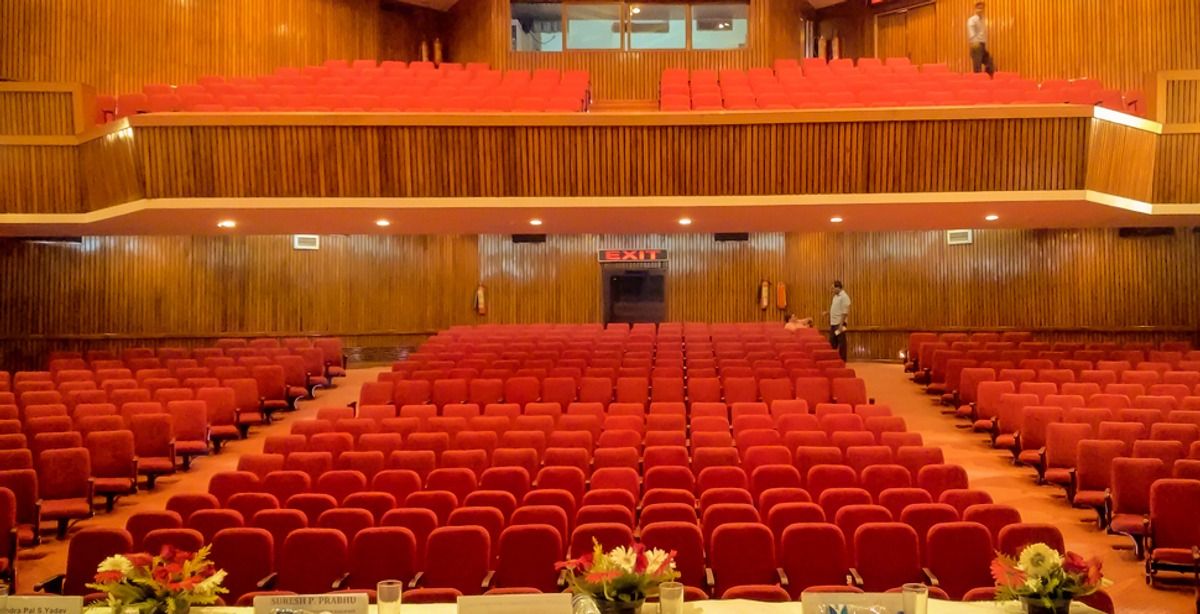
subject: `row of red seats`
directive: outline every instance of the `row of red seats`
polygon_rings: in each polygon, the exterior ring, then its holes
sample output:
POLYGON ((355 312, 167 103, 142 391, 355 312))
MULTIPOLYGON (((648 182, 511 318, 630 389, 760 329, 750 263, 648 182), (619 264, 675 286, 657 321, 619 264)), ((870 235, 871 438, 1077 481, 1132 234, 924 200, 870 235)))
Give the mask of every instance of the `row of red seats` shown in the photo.
MULTIPOLYGON (((1094 362, 1105 360, 1127 360, 1134 364, 1147 359, 1149 352, 1177 352, 1183 354, 1175 359, 1200 360, 1200 354, 1188 354, 1192 351, 1190 341, 1165 341, 1160 344, 1137 342, 1122 343, 1114 342, 1034 342, 1032 333, 1018 332, 935 333, 919 332, 910 334, 906 352, 901 355, 906 359, 905 371, 921 373, 932 368, 932 352, 939 350, 951 350, 963 352, 983 350, 1025 350, 1032 353, 1021 358, 1036 358, 1044 352, 1054 352, 1045 356, 1054 360, 1069 359, 1086 360, 1094 362), (1003 347, 992 345, 1002 341, 1019 343, 1016 348, 1003 347)), ((1012 358, 1002 358, 1006 360, 1020 360, 1012 358)), ((918 379, 918 383, 929 383, 918 379)))
POLYGON ((449 63, 434 68, 431 63, 416 62, 406 67, 403 62, 386 62, 376 67, 373 61, 360 61, 358 66, 333 60, 320 67, 282 68, 272 74, 254 78, 205 76, 193 84, 178 85, 154 84, 144 86, 143 92, 97 97, 103 121, 141 113, 184 111, 207 112, 230 111, 442 111, 459 112, 482 111, 550 111, 573 112, 586 110, 589 80, 586 71, 559 71, 555 69, 497 71, 490 70, 484 65, 472 65, 465 70, 462 65, 449 63))
POLYGON ((793 60, 777 60, 774 68, 703 70, 668 69, 664 72, 660 86, 660 109, 670 111, 740 109, 785 109, 798 108, 1048 103, 1098 104, 1123 112, 1137 112, 1141 99, 1140 94, 1106 90, 1095 80, 1050 80, 1040 83, 1023 79, 1015 73, 997 73, 995 78, 983 73, 957 74, 941 64, 924 65, 919 68, 904 62, 883 63, 873 58, 859 59, 859 67, 847 58, 826 63, 823 59, 807 58, 802 65, 793 60))
POLYGON ((821 375, 797 377, 794 381, 786 377, 757 380, 753 377, 729 377, 723 380, 715 377, 672 378, 618 377, 615 381, 608 377, 549 377, 541 381, 534 377, 458 379, 421 379, 369 382, 363 386, 358 403, 365 405, 394 404, 398 406, 432 404, 439 407, 469 403, 483 406, 491 404, 510 403, 522 406, 538 402, 555 403, 564 408, 575 402, 608 404, 613 403, 684 402, 691 404, 705 402, 746 403, 800 399, 815 407, 818 403, 839 402, 855 405, 871 403, 863 379, 852 376, 854 371, 839 369, 829 377, 821 375))
MULTIPOLYGON (((1119 352, 1118 358, 1129 358, 1128 351, 1151 356, 1161 362, 1138 362, 1136 370, 1128 360, 1117 361, 1113 370, 1014 370, 975 366, 973 361, 952 359, 944 363, 943 403, 964 403, 951 413, 971 421, 974 430, 991 433, 993 447, 1012 451, 1014 463, 1035 469, 1038 483, 1063 487, 1069 505, 1095 509, 1099 528, 1131 538, 1139 560, 1149 551, 1146 569, 1148 583, 1161 571, 1196 573, 1200 568, 1185 554, 1200 546, 1200 525, 1181 521, 1200 510, 1200 396, 1200 372, 1168 370, 1183 365, 1187 345, 1179 343, 1157 351, 1149 348, 1092 350, 1062 348, 1061 355, 1070 356, 1089 351, 1119 352), (1077 371, 1082 381, 1074 381, 1077 371)), ((1073 360, 1057 356, 1060 368, 1073 360)))

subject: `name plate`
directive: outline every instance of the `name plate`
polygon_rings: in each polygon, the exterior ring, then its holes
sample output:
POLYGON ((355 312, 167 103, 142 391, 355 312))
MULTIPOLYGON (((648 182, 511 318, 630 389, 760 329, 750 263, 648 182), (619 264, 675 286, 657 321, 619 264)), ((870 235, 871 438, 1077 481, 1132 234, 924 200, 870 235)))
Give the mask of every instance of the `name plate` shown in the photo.
POLYGON ((860 594, 846 593, 816 593, 804 592, 801 596, 803 614, 899 614, 903 612, 903 596, 899 593, 864 593, 860 594))
POLYGON ((344 593, 340 594, 308 595, 257 596, 253 599, 254 614, 274 614, 279 610, 289 611, 298 614, 368 614, 368 597, 366 593, 344 593))
POLYGON ((83 598, 76 596, 8 596, 7 601, 7 609, 5 614, 82 614, 83 598))
POLYGON ((565 593, 556 594, 536 594, 477 596, 462 596, 457 599, 457 614, 565 614, 572 611, 571 594, 565 593))

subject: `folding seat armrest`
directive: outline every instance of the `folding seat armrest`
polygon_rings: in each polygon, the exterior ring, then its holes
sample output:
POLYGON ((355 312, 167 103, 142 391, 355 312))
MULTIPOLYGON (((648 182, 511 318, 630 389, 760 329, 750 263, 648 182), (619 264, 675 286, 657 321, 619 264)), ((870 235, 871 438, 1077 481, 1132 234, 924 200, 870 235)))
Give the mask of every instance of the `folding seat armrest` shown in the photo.
POLYGON ((86 498, 90 503, 94 498, 95 477, 88 477, 87 481, 86 492, 86 498))
POLYGON ((65 574, 58 574, 34 585, 34 591, 39 592, 53 594, 57 595, 62 594, 63 586, 66 578, 65 574))
POLYGON ((347 572, 337 579, 332 583, 331 590, 340 590, 348 581, 351 573, 347 572))
POLYGON ((777 567, 776 570, 779 579, 780 587, 789 587, 789 580, 787 575, 785 571, 782 567, 777 567))
POLYGON ((278 573, 272 573, 258 581, 256 585, 259 590, 272 590, 276 584, 278 577, 278 573))
POLYGON ((495 570, 489 570, 486 574, 482 581, 480 586, 481 590, 488 590, 491 586, 495 574, 495 570))
POLYGON ((837 397, 831 394, 830 399, 832 403, 836 404, 840 402, 837 397))
POLYGON ((705 582, 707 587, 711 588, 715 587, 715 579, 714 574, 711 567, 705 567, 705 582))
POLYGON ((869 405, 873 405, 876 404, 876 399, 872 397, 869 397, 868 399, 868 403, 869 405))
POLYGON ((848 578, 849 584, 855 586, 860 587, 864 585, 864 582, 856 568, 851 567, 848 571, 848 578))
POLYGON ((421 580, 423 576, 423 571, 418 571, 409 582, 408 588, 418 588, 421 580))
POLYGON ((969 402, 970 412, 970 418, 972 422, 976 421, 978 419, 978 415, 977 402, 969 402))
POLYGON ((923 567, 922 571, 929 583, 929 585, 935 587, 939 586, 939 581, 936 575, 927 567, 923 567))

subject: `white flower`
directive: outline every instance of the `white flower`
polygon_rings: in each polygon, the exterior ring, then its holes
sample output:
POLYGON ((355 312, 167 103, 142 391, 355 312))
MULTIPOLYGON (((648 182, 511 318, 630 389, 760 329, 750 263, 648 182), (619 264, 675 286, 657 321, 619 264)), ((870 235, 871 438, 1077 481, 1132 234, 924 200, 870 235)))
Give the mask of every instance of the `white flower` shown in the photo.
POLYGON ((1038 543, 1027 546, 1020 556, 1019 567, 1031 576, 1041 578, 1048 575, 1062 565, 1062 557, 1057 551, 1043 543, 1038 543))
POLYGON ((657 573, 659 569, 667 558, 669 554, 659 549, 651 549, 644 552, 647 562, 646 570, 648 574, 653 574, 657 573))
POLYGON ((1026 588, 1036 593, 1040 592, 1041 588, 1041 579, 1036 577, 1028 577, 1025 583, 1026 588))
POLYGON ((636 563, 637 554, 633 549, 625 547, 617 547, 610 552, 608 557, 616 567, 620 568, 625 573, 633 573, 636 563))
POLYGON ((99 565, 97 569, 98 572, 110 572, 115 571, 119 572, 123 575, 127 575, 131 573, 133 569, 133 565, 126 557, 119 555, 114 555, 103 560, 99 565))

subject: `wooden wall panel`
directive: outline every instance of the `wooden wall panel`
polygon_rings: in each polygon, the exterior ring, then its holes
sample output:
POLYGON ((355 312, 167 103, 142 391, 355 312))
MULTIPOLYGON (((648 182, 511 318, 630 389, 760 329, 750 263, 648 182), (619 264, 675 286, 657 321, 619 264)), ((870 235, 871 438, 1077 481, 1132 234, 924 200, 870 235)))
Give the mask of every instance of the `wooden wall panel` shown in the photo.
POLYGON ((287 236, 169 237, 86 237, 81 244, 0 241, 0 278, 6 280, 0 303, 0 362, 23 364, 32 354, 54 348, 173 343, 198 344, 220 335, 331 333, 354 338, 358 344, 396 344, 400 337, 466 322, 597 322, 602 316, 601 270, 595 251, 606 248, 658 247, 670 250, 666 285, 668 320, 713 321, 777 320, 780 309, 758 310, 754 294, 761 279, 789 285, 789 311, 818 319, 828 305, 831 280, 842 279, 852 300, 850 345, 858 358, 895 358, 910 331, 971 328, 1035 329, 1041 337, 1066 340, 1200 338, 1200 310, 1195 310, 1195 290, 1200 287, 1200 236, 1186 228, 1169 237, 1121 239, 1114 228, 1089 230, 977 230, 973 246, 946 246, 943 232, 753 234, 748 242, 716 243, 709 234, 549 236, 545 244, 513 244, 508 236, 323 236, 320 252, 293 252, 287 236), (488 316, 478 317, 471 310, 474 286, 482 281, 488 287, 488 316))
POLYGON ((1157 156, 1155 184, 1155 202, 1170 203, 1200 203, 1200 132, 1189 134, 1164 135, 1160 138, 1157 156))
POLYGON ((75 135, 73 97, 67 92, 49 91, 45 92, 11 91, 0 89, 0 135, 75 135))
POLYGON ((75 213, 81 211, 81 195, 79 183, 80 169, 76 147, 70 146, 0 145, 0 212, 11 213, 75 213))
POLYGON ((0 278, 5 279, 5 291, 0 294, 0 336, 11 353, 24 347, 16 341, 48 335, 91 338, 106 334, 129 339, 150 336, 210 338, 222 334, 288 334, 326 332, 349 335, 394 335, 427 332, 472 320, 471 303, 479 271, 474 236, 323 236, 320 251, 293 251, 290 236, 180 237, 113 237, 84 237, 82 244, 0 241, 0 278))
POLYGON ((1157 152, 1161 137, 1153 133, 1114 123, 1093 119, 1091 123, 1087 172, 1087 189, 1094 190, 1147 202, 1154 201, 1154 189, 1157 152))
POLYGON ((852 300, 850 341, 856 355, 880 358, 896 357, 909 331, 951 327, 1011 327, 1058 332, 1062 339, 1135 332, 1136 327, 1164 327, 1193 338, 1200 329, 1200 311, 1195 309, 1194 292, 1200 285, 1200 236, 1182 228, 1176 236, 1141 239, 1120 239, 1115 229, 1088 230, 976 231, 973 246, 947 246, 942 232, 791 234, 787 235, 788 281, 795 312, 816 316, 829 307, 827 289, 833 278, 842 279, 852 300))
POLYGON ((79 159, 79 182, 81 189, 81 211, 92 211, 140 199, 144 196, 144 183, 141 160, 137 155, 132 129, 123 129, 83 143, 76 148, 79 159))
MULTIPOLYGON (((1101 80, 1106 86, 1123 89, 1142 89, 1147 74, 1156 70, 1200 68, 1200 4, 1192 0, 1130 0, 1120 1, 1074 0, 991 0, 986 5, 990 22, 989 45, 999 70, 1018 72, 1030 78, 1092 78, 1101 80)), ((917 48, 936 51, 932 61, 924 50, 914 61, 947 62, 954 71, 969 71, 971 67, 964 24, 973 11, 975 0, 936 0, 936 24, 930 29, 910 16, 908 21, 913 39, 925 39, 917 48)), ((872 36, 862 36, 857 30, 871 31, 875 16, 859 3, 846 3, 851 6, 823 11, 821 16, 839 24, 845 39, 843 57, 884 56, 889 49, 871 47, 872 36)))
POLYGON ((658 98, 658 86, 663 70, 670 68, 711 69, 768 66, 778 57, 801 57, 803 46, 803 8, 798 0, 750 0, 749 27, 747 46, 743 49, 700 51, 568 51, 560 53, 512 52, 507 34, 510 21, 510 0, 460 0, 451 11, 447 31, 449 57, 455 61, 489 62, 494 68, 531 70, 542 68, 590 71, 593 98, 597 100, 652 100, 658 98))
POLYGON ((379 24, 379 46, 378 59, 410 61, 420 59, 421 42, 427 42, 432 56, 434 40, 443 32, 447 15, 439 11, 397 2, 384 2, 382 0, 379 24))
POLYGON ((1167 105, 1165 123, 1174 124, 1200 124, 1200 76, 1193 80, 1173 80, 1167 82, 1167 105))
POLYGON ((896 57, 907 56, 907 14, 903 12, 895 12, 878 16, 875 24, 874 43, 879 57, 896 57))
POLYGON ((762 279, 777 280, 784 272, 784 234, 753 234, 748 242, 717 242, 707 234, 651 235, 550 235, 543 244, 513 244, 509 236, 481 235, 479 247, 481 281, 488 287, 489 322, 597 322, 603 319, 602 265, 597 262, 598 250, 652 248, 668 250, 666 304, 668 321, 747 321, 780 319, 781 313, 773 307, 762 311, 755 305, 755 291, 762 279))
POLYGON ((206 74, 251 75, 268 73, 280 66, 299 66, 334 59, 376 58, 379 54, 379 0, 256 0, 250 3, 219 0, 5 0, 0 8, 0 76, 13 80, 82 82, 93 85, 101 92, 138 91, 146 83, 184 83, 206 74))
POLYGON ((140 127, 134 139, 145 162, 146 197, 374 196, 601 196, 774 194, 1079 189, 1083 187, 1088 118, 1059 117, 1042 119, 955 120, 936 121, 767 124, 707 126, 615 125, 587 126, 335 126, 140 127))
MULTIPOLYGON (((906 30, 905 34, 906 48, 906 55, 915 63, 938 63, 936 40, 937 14, 936 6, 933 2, 906 10, 906 30)), ((888 57, 881 54, 880 57, 888 57)))

